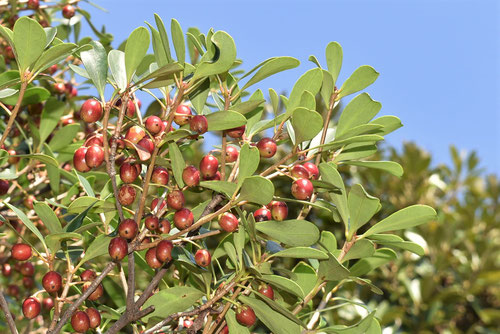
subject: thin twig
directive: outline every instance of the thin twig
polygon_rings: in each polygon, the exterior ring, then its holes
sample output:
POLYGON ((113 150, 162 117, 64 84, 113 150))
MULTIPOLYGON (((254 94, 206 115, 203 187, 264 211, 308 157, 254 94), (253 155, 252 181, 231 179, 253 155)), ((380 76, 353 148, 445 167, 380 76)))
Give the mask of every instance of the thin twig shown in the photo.
POLYGON ((4 296, 3 291, 0 291, 0 306, 4 313, 11 333, 14 334, 18 334, 18 331, 16 327, 15 322, 9 309, 7 301, 6 301, 4 296))

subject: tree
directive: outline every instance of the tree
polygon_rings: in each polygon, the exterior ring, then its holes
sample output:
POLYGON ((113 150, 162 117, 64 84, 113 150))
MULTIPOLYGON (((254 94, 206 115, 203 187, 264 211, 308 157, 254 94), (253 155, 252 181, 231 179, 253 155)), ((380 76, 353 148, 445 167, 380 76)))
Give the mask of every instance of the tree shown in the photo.
MULTIPOLYGON (((364 278, 367 273, 398 257, 386 244, 422 254, 420 246, 388 232, 404 230, 436 219, 435 210, 425 205, 411 205, 368 224, 383 206, 358 182, 345 182, 339 171, 345 165, 377 168, 400 176, 403 170, 397 162, 363 160, 377 152, 376 144, 402 125, 395 115, 375 118, 382 105, 362 92, 346 105, 337 121, 332 122, 335 107, 345 97, 365 90, 379 75, 371 66, 360 66, 343 84, 336 83, 342 62, 342 47, 334 41, 326 46, 326 68, 313 56, 315 66, 297 80, 288 98, 269 88, 269 102, 261 90, 251 91, 252 85, 299 64, 293 57, 272 57, 247 72, 239 71, 235 44, 228 32, 210 30, 205 34, 192 27, 184 33, 178 21, 172 19, 169 35, 161 18, 155 14, 155 25, 135 29, 120 49, 111 49, 112 36, 94 29, 98 39, 79 38, 75 11, 90 22, 88 12, 69 4, 49 8, 31 0, 27 7, 36 10, 35 19, 24 16, 1 28, 7 69, 0 77, 2 107, 6 115, 0 144, 2 190, 1 218, 7 228, 2 236, 4 250, 3 273, 8 280, 23 277, 23 287, 3 281, 0 303, 11 333, 24 328, 52 334, 67 331, 83 332, 97 327, 106 334, 133 330, 151 334, 170 329, 209 333, 248 333, 248 327, 275 333, 299 333, 303 329, 319 328, 327 333, 382 332, 373 311, 353 325, 317 322, 326 300, 349 283, 368 285, 376 293, 380 289, 364 278), (340 241, 314 218, 316 211, 328 217, 326 224, 341 222, 344 230, 340 241), (219 137, 221 141, 199 159, 196 154, 208 131, 219 137), (53 8, 61 8, 66 19, 60 26, 42 28, 53 8), (98 98, 78 95, 75 74, 96 90, 98 98), (149 93, 156 101, 142 113, 138 93, 149 93), (322 114, 317 111, 316 97, 320 97, 327 108, 322 114), (75 33, 75 43, 69 43, 70 31, 75 33), (277 190, 274 182, 288 185, 277 190), (268 115, 266 101, 275 114, 268 115), (147 54, 151 43, 154 53, 147 54)), ((5 16, 15 14, 23 5, 15 5, 5 16)))

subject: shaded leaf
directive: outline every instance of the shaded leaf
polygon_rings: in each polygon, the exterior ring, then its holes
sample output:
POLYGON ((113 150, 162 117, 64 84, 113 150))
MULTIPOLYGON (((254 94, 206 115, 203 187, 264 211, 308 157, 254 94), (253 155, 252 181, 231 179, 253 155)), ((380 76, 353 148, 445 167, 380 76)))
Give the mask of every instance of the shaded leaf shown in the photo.
POLYGON ((306 247, 310 246, 318 241, 320 236, 319 230, 314 223, 303 220, 287 220, 283 221, 267 221, 256 223, 256 229, 260 232, 266 234, 272 238, 290 246, 302 246, 306 247))

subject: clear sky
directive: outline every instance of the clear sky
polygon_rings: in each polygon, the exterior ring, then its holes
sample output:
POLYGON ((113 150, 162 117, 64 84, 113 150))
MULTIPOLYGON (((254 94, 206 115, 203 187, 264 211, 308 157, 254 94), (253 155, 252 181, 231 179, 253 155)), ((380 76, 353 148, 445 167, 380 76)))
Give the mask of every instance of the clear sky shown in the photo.
MULTIPOLYGON (((195 25, 204 33, 211 27, 228 32, 235 40, 239 57, 245 61, 244 68, 249 69, 261 61, 273 56, 294 56, 302 62, 299 68, 278 74, 262 82, 259 87, 266 93, 268 88, 289 92, 297 78, 308 69, 316 66, 306 60, 313 53, 325 66, 324 49, 329 41, 338 41, 344 48, 344 62, 338 82, 342 82, 359 66, 365 64, 373 66, 380 74, 379 79, 366 91, 383 105, 381 114, 398 116, 406 126, 387 137, 390 144, 400 148, 402 141, 414 141, 434 154, 434 163, 450 161, 448 146, 454 143, 460 150, 477 150, 484 168, 489 172, 500 173, 500 45, 500 2, 496 0, 420 0, 416 1, 394 0, 336 0, 324 1, 302 0, 203 1, 135 0, 104 0, 95 2, 109 10, 107 14, 82 2, 82 7, 91 12, 94 23, 100 26, 105 23, 107 31, 115 35, 115 47, 124 40, 133 29, 147 21, 154 23, 153 13, 158 13, 169 28, 170 18, 177 18, 184 30, 195 25)), ((90 34, 87 28, 82 33, 90 34)))

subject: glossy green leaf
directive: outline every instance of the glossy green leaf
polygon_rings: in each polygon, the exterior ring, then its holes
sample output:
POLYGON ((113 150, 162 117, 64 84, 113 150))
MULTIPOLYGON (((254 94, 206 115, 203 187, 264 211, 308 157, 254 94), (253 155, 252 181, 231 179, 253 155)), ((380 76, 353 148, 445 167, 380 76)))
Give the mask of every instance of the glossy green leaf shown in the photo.
POLYGON ((78 266, 80 266, 86 262, 100 256, 107 255, 108 253, 108 249, 111 238, 106 235, 101 234, 94 239, 87 248, 84 254, 84 256, 79 262, 78 266))
POLYGON ((255 100, 250 100, 236 104, 231 106, 231 110, 238 112, 242 114, 245 114, 254 110, 265 102, 265 99, 253 99, 255 100))
POLYGON ((344 146, 342 151, 333 161, 336 163, 342 161, 349 161, 361 159, 366 158, 371 156, 377 152, 377 147, 374 143, 370 142, 353 142, 355 143, 348 144, 344 146))
POLYGON ((265 62, 261 68, 252 76, 242 88, 241 91, 243 91, 252 85, 259 82, 268 77, 277 73, 290 69, 295 68, 300 65, 300 62, 296 59, 292 57, 277 57, 265 62))
POLYGON ((293 110, 291 122, 294 130, 296 143, 298 144, 311 139, 315 137, 321 130, 323 126, 323 120, 320 114, 314 110, 310 110, 301 107, 293 110))
POLYGON ((108 57, 104 48, 100 42, 96 41, 91 41, 90 44, 93 48, 91 49, 80 53, 81 59, 89 78, 91 79, 99 94, 102 99, 104 96, 104 90, 107 82, 108 66, 108 57))
POLYGON ((108 55, 108 61, 112 76, 118 88, 122 91, 126 90, 127 85, 127 81, 125 59, 125 53, 121 51, 117 50, 111 50, 108 55))
POLYGON ((289 320, 295 323, 301 327, 305 328, 308 326, 296 317, 298 316, 295 315, 289 310, 273 299, 271 299, 264 295, 258 292, 257 292, 253 294, 256 296, 266 303, 271 308, 285 317, 289 320))
POLYGON ((377 78, 379 74, 373 67, 367 65, 363 65, 356 69, 351 75, 343 84, 339 91, 340 91, 338 97, 339 99, 348 95, 355 93, 364 89, 373 83, 377 78))
POLYGON ((16 155, 21 158, 26 158, 30 159, 37 160, 44 163, 49 164, 55 167, 59 167, 59 164, 54 158, 44 154, 39 153, 36 153, 32 154, 22 154, 16 155))
POLYGON ((46 244, 43 236, 38 229, 31 220, 27 217, 25 213, 16 207, 10 204, 11 203, 4 202, 4 206, 5 205, 11 209, 19 218, 28 229, 40 240, 42 244, 46 247, 46 244))
POLYGON ((163 22, 161 18, 156 14, 154 14, 155 18, 156 25, 157 25, 160 38, 163 48, 165 54, 168 62, 172 62, 172 60, 169 42, 168 36, 163 22))
POLYGON ((254 174, 258 167, 260 162, 260 155, 258 150, 256 147, 252 147, 246 142, 242 147, 239 153, 239 157, 240 161, 239 164, 238 181, 238 185, 242 184, 245 178, 254 174))
POLYGON ((365 144, 369 143, 373 144, 384 139, 382 136, 373 134, 367 134, 365 135, 361 135, 352 137, 345 139, 339 140, 335 140, 330 143, 323 145, 324 149, 332 150, 340 148, 353 143, 363 143, 365 144))
POLYGON ((245 178, 241 186, 240 194, 238 198, 240 202, 241 201, 247 201, 253 203, 264 205, 268 204, 272 200, 274 193, 274 187, 273 183, 269 180, 261 176, 251 176, 246 178, 245 178))
POLYGON ((301 327, 283 315, 275 311, 264 302, 253 298, 241 295, 238 298, 240 301, 249 306, 253 309, 258 319, 275 334, 299 334, 301 331, 301 327))
POLYGON ((327 46, 325 51, 326 55, 326 59, 328 70, 331 74, 333 79, 334 86, 336 82, 341 69, 343 58, 343 51, 341 45, 337 42, 330 42, 327 46))
POLYGON ((304 295, 306 295, 311 292, 314 288, 316 284, 317 280, 316 270, 309 265, 304 262, 299 262, 293 269, 293 273, 295 274, 296 278, 294 281, 300 286, 303 291, 304 295))
POLYGON ((185 62, 185 57, 186 49, 184 35, 181 27, 179 23, 176 19, 172 19, 171 22, 171 29, 172 39, 174 47, 176 53, 177 61, 182 64, 185 62))
POLYGON ((44 71, 44 70, 53 65, 58 63, 68 57, 76 49, 77 45, 72 43, 62 43, 51 47, 45 51, 43 53, 33 66, 33 71, 38 72, 44 71))
MULTIPOLYGON (((46 89, 42 87, 31 87, 26 89, 22 102, 23 106, 27 105, 34 104, 45 101, 51 96, 51 93, 46 89)), ((16 94, 0 99, 4 104, 10 105, 14 105, 17 103, 19 96, 19 91, 16 94)))
POLYGON ((319 230, 315 224, 304 220, 286 220, 284 221, 267 221, 256 223, 256 229, 260 232, 266 234, 272 238, 290 246, 298 247, 301 246, 307 247, 312 245, 318 241, 320 236, 319 230))
POLYGON ((424 205, 413 205, 400 210, 372 226, 369 230, 364 233, 362 237, 367 237, 373 234, 396 230, 405 229, 426 223, 436 218, 436 211, 431 207, 424 205))
POLYGON ((206 116, 208 124, 208 131, 220 131, 230 129, 244 125, 246 122, 246 118, 241 114, 237 112, 229 110, 224 111, 220 111, 208 114, 206 116))
POLYGON ((155 58, 157 64, 161 67, 167 64, 168 62, 167 56, 163 47, 163 44, 159 33, 157 29, 155 29, 152 25, 147 22, 144 22, 147 24, 151 31, 152 41, 153 50, 155 58))
POLYGON ((210 92, 210 81, 208 78, 203 81, 203 83, 198 86, 196 90, 189 94, 189 98, 195 110, 198 114, 201 114, 205 106, 208 96, 210 92))
POLYGON ((57 34, 57 28, 53 27, 46 27, 42 29, 44 29, 46 36, 46 48, 53 42, 57 34))
POLYGON ((126 79, 129 84, 131 80, 141 62, 146 55, 149 48, 150 42, 150 38, 148 30, 144 27, 138 27, 131 33, 127 40, 125 47, 125 57, 126 79))
POLYGON ((42 112, 39 131, 40 131, 40 143, 43 143, 49 136, 53 131, 59 122, 64 113, 66 105, 65 103, 55 98, 50 98, 46 103, 42 112))
POLYGON ((376 119, 370 122, 370 124, 378 124, 383 126, 383 128, 378 131, 379 134, 384 135, 385 135, 394 131, 403 126, 400 119, 398 117, 388 115, 390 116, 383 116, 376 119))
POLYGON ((62 232, 62 227, 60 222, 53 210, 44 202, 38 202, 34 204, 34 209, 37 215, 42 221, 49 231, 51 233, 58 233, 62 232))
POLYGON ((52 233, 46 237, 47 246, 48 246, 51 251, 55 254, 61 247, 61 243, 62 241, 71 240, 79 240, 83 238, 82 234, 71 232, 73 233, 61 232, 59 233, 52 233))
POLYGON ((0 91, 0 99, 8 97, 13 95, 19 92, 20 91, 16 89, 6 88, 0 91))
POLYGON ((190 307, 204 295, 201 291, 187 286, 177 286, 175 287, 163 289, 152 296, 147 300, 143 307, 144 309, 152 305, 156 306, 161 305, 161 307, 155 307, 155 311, 142 319, 146 320, 152 317, 157 317, 164 318, 174 313, 184 311, 190 307))
POLYGON ((381 103, 373 100, 368 93, 362 93, 351 100, 342 112, 338 122, 336 133, 336 138, 342 138, 342 135, 350 129, 360 125, 368 123, 374 117, 375 117, 382 107, 381 103))
POLYGON ((272 286, 292 294, 302 299, 306 296, 300 285, 293 281, 287 278, 281 276, 275 275, 262 275, 258 279, 267 283, 271 284, 272 286))
POLYGON ((380 208, 380 203, 379 199, 368 194, 363 187, 359 184, 354 184, 351 189, 348 196, 348 208, 350 216, 348 227, 347 240, 351 240, 355 232, 370 220, 373 216, 380 208))
MULTIPOLYGON (((141 83, 142 84, 147 81, 152 80, 147 84, 143 86, 148 86, 151 84, 162 83, 173 78, 173 74, 181 72, 183 70, 183 66, 177 62, 167 64, 140 78, 134 85, 142 87, 141 83)), ((161 85, 157 87, 162 87, 161 85)))
POLYGON ((329 255, 328 260, 320 261, 318 272, 318 277, 320 280, 333 281, 339 281, 346 278, 351 274, 349 270, 342 265, 335 256, 329 255))
POLYGON ((69 124, 62 127, 55 131, 53 136, 49 143, 50 148, 54 151, 58 151, 60 149, 64 148, 73 141, 77 133, 80 129, 80 124, 69 124))
POLYGON ((334 81, 332 76, 331 73, 326 70, 322 70, 323 72, 323 79, 322 86, 320 92, 322 98, 325 105, 325 106, 330 107, 331 103, 335 103, 336 102, 332 101, 332 96, 334 92, 334 81))
POLYGON ((345 164, 352 165, 362 167, 366 167, 368 168, 382 170, 388 172, 393 175, 400 177, 403 175, 404 171, 402 167, 399 163, 391 161, 349 161, 345 164))
POLYGON ((350 269, 350 271, 352 276, 362 276, 379 267, 383 265, 396 259, 397 257, 396 253, 392 250, 387 248, 381 248, 376 250, 372 256, 365 258, 363 258, 356 262, 350 269))
POLYGON ((46 34, 42 26, 36 21, 26 16, 23 16, 15 22, 13 33, 13 40, 17 56, 17 60, 21 73, 24 73, 27 69, 31 68, 39 57, 41 56, 46 45, 47 39, 46 34))
POLYGON ((0 25, 0 33, 1 35, 13 49, 17 59, 17 53, 15 48, 14 39, 14 34, 12 30, 7 27, 3 25, 0 25))
POLYGON ((321 231, 320 244, 321 248, 319 249, 322 249, 331 253, 334 253, 337 249, 337 241, 335 236, 332 232, 328 231, 321 231))
POLYGON ((327 333, 338 334, 354 334, 367 333, 367 331, 370 327, 374 319, 375 311, 371 312, 371 313, 356 324, 351 326, 343 326, 341 325, 331 326, 321 330, 327 333))
POLYGON ((213 190, 220 193, 224 194, 229 198, 233 195, 237 188, 236 184, 231 182, 225 181, 201 181, 200 184, 201 187, 213 190))
POLYGON ((309 247, 295 247, 293 248, 289 248, 279 252, 272 254, 271 257, 297 258, 308 259, 318 259, 323 260, 328 259, 328 255, 320 250, 309 247))
POLYGON ((175 179, 180 188, 184 187, 184 182, 182 178, 182 174, 184 169, 186 165, 183 156, 178 147, 176 143, 172 141, 168 143, 169 149, 169 156, 171 160, 171 165, 174 176, 175 179))
POLYGON ((323 75, 322 70, 318 68, 315 68, 310 70, 305 73, 298 79, 293 88, 290 94, 289 100, 287 108, 287 113, 291 114, 295 108, 299 106, 303 92, 306 90, 315 96, 319 91, 322 85, 323 75))
POLYGON ((400 248, 411 252, 417 255, 421 256, 425 256, 425 251, 423 247, 413 242, 403 240, 402 238, 396 235, 388 234, 372 234, 369 238, 374 241, 378 244, 400 248))
POLYGON ((337 170, 332 164, 326 163, 321 163, 319 167, 320 173, 322 180, 329 182, 335 186, 340 189, 340 194, 338 191, 330 193, 331 198, 343 220, 346 230, 349 228, 349 212, 348 205, 347 196, 344 183, 341 176, 337 170))
POLYGON ((227 72, 232 66, 236 58, 236 47, 234 41, 230 35, 223 31, 216 31, 211 38, 212 44, 212 49, 206 52, 201 59, 192 79, 195 80, 200 78, 222 73, 227 72))
POLYGON ((372 242, 366 239, 362 239, 358 241, 351 247, 342 260, 342 262, 345 262, 349 260, 363 258, 371 256, 375 252, 375 248, 372 242))

